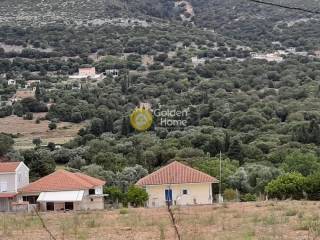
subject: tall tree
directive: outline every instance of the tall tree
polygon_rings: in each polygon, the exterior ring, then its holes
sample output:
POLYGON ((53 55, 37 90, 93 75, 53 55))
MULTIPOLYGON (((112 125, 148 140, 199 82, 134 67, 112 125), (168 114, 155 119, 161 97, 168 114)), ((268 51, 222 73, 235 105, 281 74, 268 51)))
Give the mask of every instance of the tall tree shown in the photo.
POLYGON ((231 159, 235 159, 239 160, 239 164, 241 167, 244 163, 243 158, 242 148, 242 145, 240 141, 241 140, 235 139, 230 146, 228 154, 231 159))

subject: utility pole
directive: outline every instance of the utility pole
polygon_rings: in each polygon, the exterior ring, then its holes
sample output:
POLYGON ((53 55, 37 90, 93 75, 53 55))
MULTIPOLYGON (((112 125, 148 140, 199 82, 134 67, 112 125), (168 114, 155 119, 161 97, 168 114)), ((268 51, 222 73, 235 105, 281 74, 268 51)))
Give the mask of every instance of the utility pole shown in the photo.
POLYGON ((219 159, 219 203, 222 203, 223 202, 222 193, 222 154, 220 150, 219 159))

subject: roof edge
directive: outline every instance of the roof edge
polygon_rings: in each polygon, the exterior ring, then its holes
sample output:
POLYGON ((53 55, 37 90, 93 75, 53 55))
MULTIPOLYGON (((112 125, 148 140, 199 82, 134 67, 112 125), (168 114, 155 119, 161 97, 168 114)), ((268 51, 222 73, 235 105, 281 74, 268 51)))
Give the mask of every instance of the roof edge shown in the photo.
MULTIPOLYGON (((136 184, 134 185, 142 186, 146 186, 151 184, 142 184, 140 183, 144 181, 143 180, 148 178, 156 174, 161 170, 165 169, 171 165, 175 163, 182 165, 185 167, 189 168, 194 171, 199 172, 199 173, 207 176, 208 177, 212 178, 214 180, 211 183, 219 182, 220 181, 216 178, 212 176, 197 169, 193 168, 190 166, 186 164, 184 164, 176 160, 160 168, 144 177, 138 180, 136 184)), ((155 185, 164 185, 162 184, 152 184, 155 185)), ((166 184, 173 184, 171 183, 163 183, 166 184)), ((186 182, 187 185, 189 183, 187 182, 186 182)), ((181 184, 185 184, 186 183, 181 183, 181 184)), ((197 183, 199 182, 195 182, 193 183, 197 183)), ((189 184, 191 183, 190 181, 189 184)))
POLYGON ((154 184, 139 184, 137 183, 134 185, 139 186, 154 186, 169 185, 175 185, 190 184, 200 184, 211 183, 209 184, 215 183, 219 183, 219 180, 215 180, 217 181, 203 182, 192 182, 176 183, 170 183, 154 184))

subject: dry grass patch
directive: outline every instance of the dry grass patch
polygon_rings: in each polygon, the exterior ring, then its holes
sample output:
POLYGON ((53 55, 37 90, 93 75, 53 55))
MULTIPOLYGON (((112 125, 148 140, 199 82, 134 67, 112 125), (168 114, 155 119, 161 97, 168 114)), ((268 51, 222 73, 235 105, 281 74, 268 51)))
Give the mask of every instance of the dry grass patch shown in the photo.
MULTIPOLYGON (((320 239, 320 228, 319 203, 292 201, 284 202, 235 203, 208 206, 178 207, 173 209, 177 224, 183 240, 261 240, 282 239, 286 240, 315 239, 320 239)), ((177 238, 168 214, 165 208, 159 209, 125 209, 110 211, 101 211, 66 213, 41 213, 51 232, 60 240, 69 240, 79 239, 98 240, 102 239, 119 240, 176 240, 177 238)), ((0 219, 0 239, 12 240, 17 239, 27 239, 48 240, 48 234, 43 230, 37 217, 29 214, 1 214, 0 219)))
POLYGON ((0 118, 0 132, 17 135, 19 137, 14 139, 15 141, 15 148, 20 149, 33 147, 32 140, 35 138, 40 138, 44 143, 53 142, 57 144, 63 144, 74 138, 77 134, 80 129, 85 126, 85 123, 78 124, 62 122, 57 124, 58 125, 57 129, 53 130, 49 130, 48 125, 49 121, 44 120, 37 124, 35 120, 38 118, 44 117, 46 113, 34 113, 34 120, 25 120, 16 116, 11 116, 3 118, 0 118))

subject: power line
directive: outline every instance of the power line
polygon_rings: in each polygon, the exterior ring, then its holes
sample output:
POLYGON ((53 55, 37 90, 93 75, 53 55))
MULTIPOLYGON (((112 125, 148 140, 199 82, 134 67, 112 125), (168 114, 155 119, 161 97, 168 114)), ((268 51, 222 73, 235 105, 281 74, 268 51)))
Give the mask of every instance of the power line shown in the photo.
POLYGON ((285 5, 269 2, 267 2, 259 0, 246 0, 252 2, 259 4, 267 5, 277 7, 291 10, 295 10, 309 13, 316 14, 320 14, 320 11, 316 11, 308 9, 297 7, 285 5))

